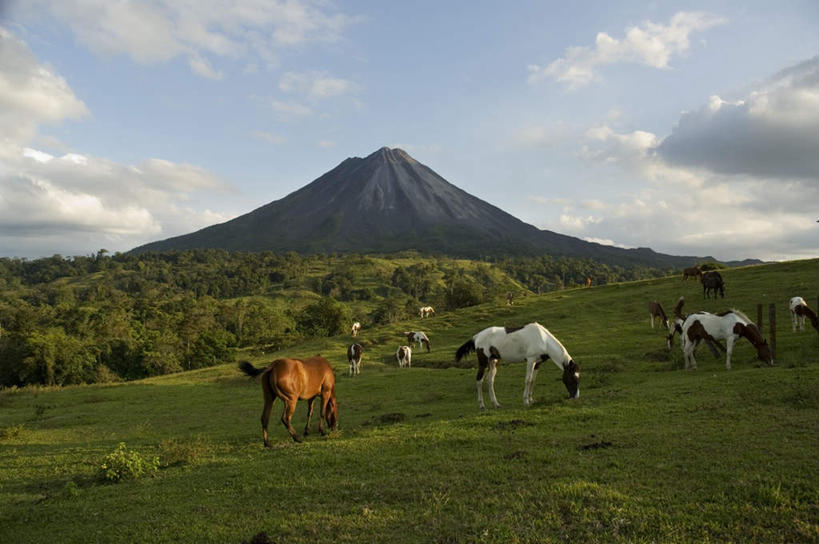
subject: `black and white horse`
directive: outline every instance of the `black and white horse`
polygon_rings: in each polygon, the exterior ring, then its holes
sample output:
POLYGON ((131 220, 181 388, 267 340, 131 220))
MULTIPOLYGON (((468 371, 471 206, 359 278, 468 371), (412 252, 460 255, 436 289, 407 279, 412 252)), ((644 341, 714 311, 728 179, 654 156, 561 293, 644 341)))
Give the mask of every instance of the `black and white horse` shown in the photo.
POLYGON ((810 321, 813 327, 819 332, 819 321, 815 312, 808 307, 803 297, 792 297, 789 302, 789 307, 792 319, 792 331, 796 333, 797 325, 800 331, 804 331, 804 325, 806 318, 810 321))
POLYGON ((479 365, 477 376, 477 396, 480 409, 484 409, 483 390, 484 373, 486 373, 489 394, 494 407, 499 407, 494 390, 494 381, 497 370, 497 363, 501 358, 511 362, 526 360, 527 367, 523 397, 524 407, 533 404, 533 388, 539 365, 550 358, 563 372, 563 382, 571 398, 579 398, 579 388, 580 368, 565 348, 548 330, 538 323, 529 323, 521 328, 489 327, 479 332, 457 350, 455 359, 459 361, 472 351, 476 351, 479 365))
POLYGON ((363 349, 361 345, 356 343, 352 343, 354 344, 349 345, 347 351, 347 356, 350 367, 349 371, 351 376, 360 374, 360 366, 362 357, 363 349))
POLYGON ((731 310, 720 314, 713 314, 706 312, 700 312, 689 315, 685 320, 682 327, 683 351, 686 369, 697 369, 697 363, 694 357, 694 350, 703 341, 707 342, 711 348, 716 354, 715 347, 723 348, 716 341, 721 340, 726 340, 726 369, 730 370, 732 353, 735 342, 741 337, 746 338, 756 348, 758 359, 772 366, 774 362, 768 343, 763 337, 758 327, 747 316, 736 310, 731 310))
POLYGON ((398 362, 399 367, 402 368, 406 367, 409 368, 411 367, 411 357, 412 351, 411 347, 405 345, 398 348, 396 352, 396 358, 398 362))
POLYGON ((411 344, 417 343, 419 348, 423 345, 426 347, 427 352, 430 352, 431 347, 430 342, 428 338, 424 332, 420 331, 416 331, 410 332, 408 331, 403 333, 407 338, 408 342, 411 344))

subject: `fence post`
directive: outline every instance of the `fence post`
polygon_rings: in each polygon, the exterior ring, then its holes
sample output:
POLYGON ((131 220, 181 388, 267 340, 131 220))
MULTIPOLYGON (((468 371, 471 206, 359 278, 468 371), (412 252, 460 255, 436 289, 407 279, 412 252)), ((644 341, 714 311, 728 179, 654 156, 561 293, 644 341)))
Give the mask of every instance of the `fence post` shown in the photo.
POLYGON ((757 305, 757 324, 760 330, 760 334, 764 332, 763 327, 763 306, 760 302, 757 305))
POLYGON ((772 357, 775 361, 776 345, 776 336, 775 313, 775 304, 770 302, 769 307, 769 319, 770 339, 769 343, 772 357))

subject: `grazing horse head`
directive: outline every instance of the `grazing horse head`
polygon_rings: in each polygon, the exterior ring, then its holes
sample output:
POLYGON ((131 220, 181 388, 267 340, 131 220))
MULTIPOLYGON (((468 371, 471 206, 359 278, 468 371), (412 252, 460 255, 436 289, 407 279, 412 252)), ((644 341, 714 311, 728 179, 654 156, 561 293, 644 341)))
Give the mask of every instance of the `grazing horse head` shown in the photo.
POLYGON ((562 380, 568 392, 570 398, 579 398, 579 390, 580 368, 573 359, 566 363, 564 363, 562 380))
POLYGON ((768 343, 763 337, 757 325, 750 322, 746 324, 740 323, 736 323, 734 327, 734 332, 740 336, 746 338, 757 349, 757 356, 759 360, 771 366, 774 366, 774 359, 768 343))

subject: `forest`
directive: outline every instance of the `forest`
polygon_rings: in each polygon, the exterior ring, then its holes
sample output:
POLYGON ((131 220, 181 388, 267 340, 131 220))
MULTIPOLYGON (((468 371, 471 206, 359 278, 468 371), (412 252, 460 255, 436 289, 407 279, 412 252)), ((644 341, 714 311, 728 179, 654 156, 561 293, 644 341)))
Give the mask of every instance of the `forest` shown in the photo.
POLYGON ((211 366, 233 360, 239 350, 280 350, 312 336, 332 336, 347 332, 353 319, 369 325, 389 323, 415 316, 420 305, 432 304, 439 311, 470 306, 511 295, 515 297, 579 286, 589 277, 595 285, 668 275, 674 270, 604 265, 589 259, 556 258, 549 256, 472 261, 407 252, 388 255, 313 255, 229 252, 221 250, 195 250, 135 255, 100 251, 93 255, 34 259, 0 258, 0 388, 32 384, 61 385, 129 380, 211 366))

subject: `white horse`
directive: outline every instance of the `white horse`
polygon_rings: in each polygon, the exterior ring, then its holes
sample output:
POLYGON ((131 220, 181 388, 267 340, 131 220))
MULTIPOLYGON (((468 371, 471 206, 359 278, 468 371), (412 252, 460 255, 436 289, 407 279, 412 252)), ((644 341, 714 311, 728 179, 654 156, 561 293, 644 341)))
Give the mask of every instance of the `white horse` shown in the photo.
POLYGON ((403 332, 410 344, 417 343, 419 348, 423 345, 425 346, 428 352, 430 352, 430 342, 428 338, 424 332, 418 331, 413 332, 403 332))
POLYGON ((792 320, 792 332, 796 332, 797 327, 798 325, 800 331, 804 331, 804 326, 806 318, 810 320, 813 327, 819 332, 819 321, 815 312, 808 307, 807 304, 803 298, 798 296, 790 298, 789 307, 792 320))
POLYGON ((419 312, 421 318, 432 316, 435 314, 435 309, 431 306, 423 306, 425 307, 421 307, 419 312))
POLYGON ((726 369, 730 370, 732 353, 735 342, 741 337, 746 338, 756 348, 758 359, 772 366, 774 362, 769 346, 762 336, 758 328, 747 316, 736 310, 731 310, 720 314, 713 314, 706 312, 700 312, 688 315, 682 326, 683 351, 686 369, 696 369, 697 365, 694 355, 694 351, 701 341, 706 341, 714 352, 717 347, 723 348, 716 340, 726 340, 726 369))
POLYGON ((360 330, 361 330, 361 326, 360 322, 355 321, 357 322, 354 322, 351 328, 351 336, 355 337, 360 330))
POLYGON ((402 368, 406 367, 409 368, 411 367, 411 357, 412 351, 411 347, 405 345, 398 348, 396 352, 396 358, 398 362, 399 367, 402 368))
POLYGON ((355 343, 348 346, 347 352, 347 356, 350 367, 350 375, 356 375, 360 374, 360 367, 362 356, 363 349, 361 345, 355 343))
POLYGON ((499 408, 494 389, 494 380, 497 370, 497 363, 501 358, 511 362, 526 360, 527 367, 523 397, 524 407, 533 404, 532 394, 536 375, 541 363, 550 358, 563 372, 563 382, 571 398, 579 398, 579 388, 580 368, 565 348, 548 330, 538 323, 530 323, 521 328, 489 327, 479 332, 457 350, 455 359, 459 361, 470 352, 476 351, 479 365, 477 376, 477 396, 480 409, 484 409, 483 390, 484 371, 486 374, 490 398, 495 408, 499 408))

